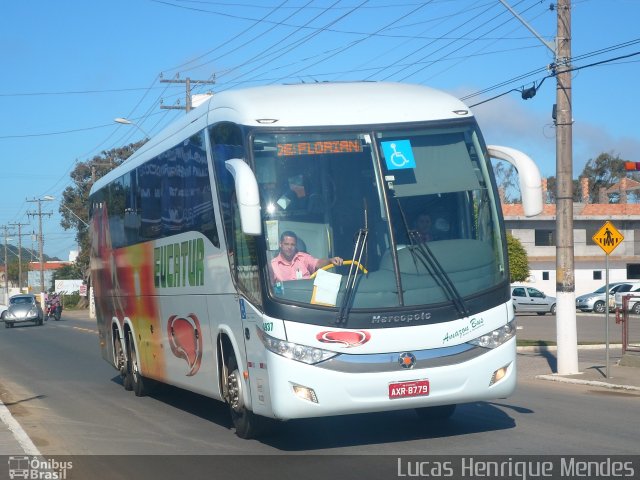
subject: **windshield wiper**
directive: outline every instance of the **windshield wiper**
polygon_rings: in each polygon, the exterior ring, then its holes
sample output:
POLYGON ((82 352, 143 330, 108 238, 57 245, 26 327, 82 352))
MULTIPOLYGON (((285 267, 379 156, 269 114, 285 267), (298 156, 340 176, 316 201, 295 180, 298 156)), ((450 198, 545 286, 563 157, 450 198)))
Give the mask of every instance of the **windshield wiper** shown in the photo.
POLYGON ((422 242, 418 231, 409 229, 404 211, 399 199, 397 199, 398 206, 407 236, 411 245, 408 247, 415 264, 417 259, 431 274, 453 304, 460 315, 464 317, 469 315, 469 309, 446 271, 442 266, 427 244, 427 242, 422 242))
POLYGON ((416 255, 426 269, 427 268, 450 299, 460 314, 464 317, 469 316, 469 310, 464 300, 458 291, 450 277, 426 243, 420 242, 419 232, 413 230, 408 232, 409 238, 411 243, 410 250, 416 250, 416 255))
POLYGON ((348 319, 348 315, 352 305, 358 273, 360 269, 361 261, 366 245, 368 230, 367 228, 360 228, 357 233, 352 259, 345 285, 345 289, 337 318, 335 323, 346 325, 348 319))

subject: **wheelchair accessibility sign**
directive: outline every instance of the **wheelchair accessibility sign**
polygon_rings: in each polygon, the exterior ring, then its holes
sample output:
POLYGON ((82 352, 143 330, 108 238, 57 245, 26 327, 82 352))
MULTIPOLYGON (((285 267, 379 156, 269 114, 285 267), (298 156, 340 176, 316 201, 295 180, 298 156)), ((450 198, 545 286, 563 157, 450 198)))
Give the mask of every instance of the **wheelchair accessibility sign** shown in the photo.
POLYGON ((411 144, 409 140, 395 140, 393 141, 380 142, 381 144, 387 167, 390 170, 408 169, 416 167, 415 161, 412 150, 411 144))

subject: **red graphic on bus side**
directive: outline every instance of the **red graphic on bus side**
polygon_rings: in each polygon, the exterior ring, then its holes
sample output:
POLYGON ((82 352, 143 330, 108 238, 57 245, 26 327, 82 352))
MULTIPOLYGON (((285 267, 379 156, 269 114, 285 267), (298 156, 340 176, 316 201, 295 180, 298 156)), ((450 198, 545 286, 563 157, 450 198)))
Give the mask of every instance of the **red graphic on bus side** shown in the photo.
POLYGON ((185 317, 174 315, 170 317, 167 323, 167 333, 172 353, 177 357, 184 359, 187 363, 189 368, 186 374, 188 376, 192 376, 196 374, 200 368, 202 357, 202 334, 199 321, 195 314, 190 314, 185 317))

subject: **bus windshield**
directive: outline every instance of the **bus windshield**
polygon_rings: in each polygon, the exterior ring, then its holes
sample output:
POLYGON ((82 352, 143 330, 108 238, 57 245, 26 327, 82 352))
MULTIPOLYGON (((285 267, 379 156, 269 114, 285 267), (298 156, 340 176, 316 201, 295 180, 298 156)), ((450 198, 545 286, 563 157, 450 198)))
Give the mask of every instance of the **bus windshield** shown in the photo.
POLYGON ((498 206, 490 178, 490 165, 484 155, 474 122, 444 126, 424 125, 405 129, 340 132, 253 133, 252 142, 253 157, 260 191, 267 254, 268 288, 275 301, 331 308, 347 305, 352 310, 443 305, 449 302, 465 314, 464 299, 496 286, 506 279, 505 256, 500 232, 498 206), (337 266, 330 263, 321 271, 315 272, 319 260, 341 257, 347 265, 337 266), (279 252, 282 246, 292 249, 292 232, 295 251, 304 254, 296 262, 279 252))

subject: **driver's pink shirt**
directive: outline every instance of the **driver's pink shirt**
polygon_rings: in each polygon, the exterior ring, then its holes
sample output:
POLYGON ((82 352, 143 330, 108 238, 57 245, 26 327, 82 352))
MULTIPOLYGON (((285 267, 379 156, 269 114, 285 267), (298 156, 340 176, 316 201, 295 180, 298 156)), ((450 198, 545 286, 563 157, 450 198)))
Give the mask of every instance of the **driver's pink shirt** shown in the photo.
POLYGON ((271 266, 273 274, 274 282, 309 278, 311 274, 315 272, 318 260, 309 254, 302 252, 297 252, 289 263, 280 253, 271 261, 271 266))

